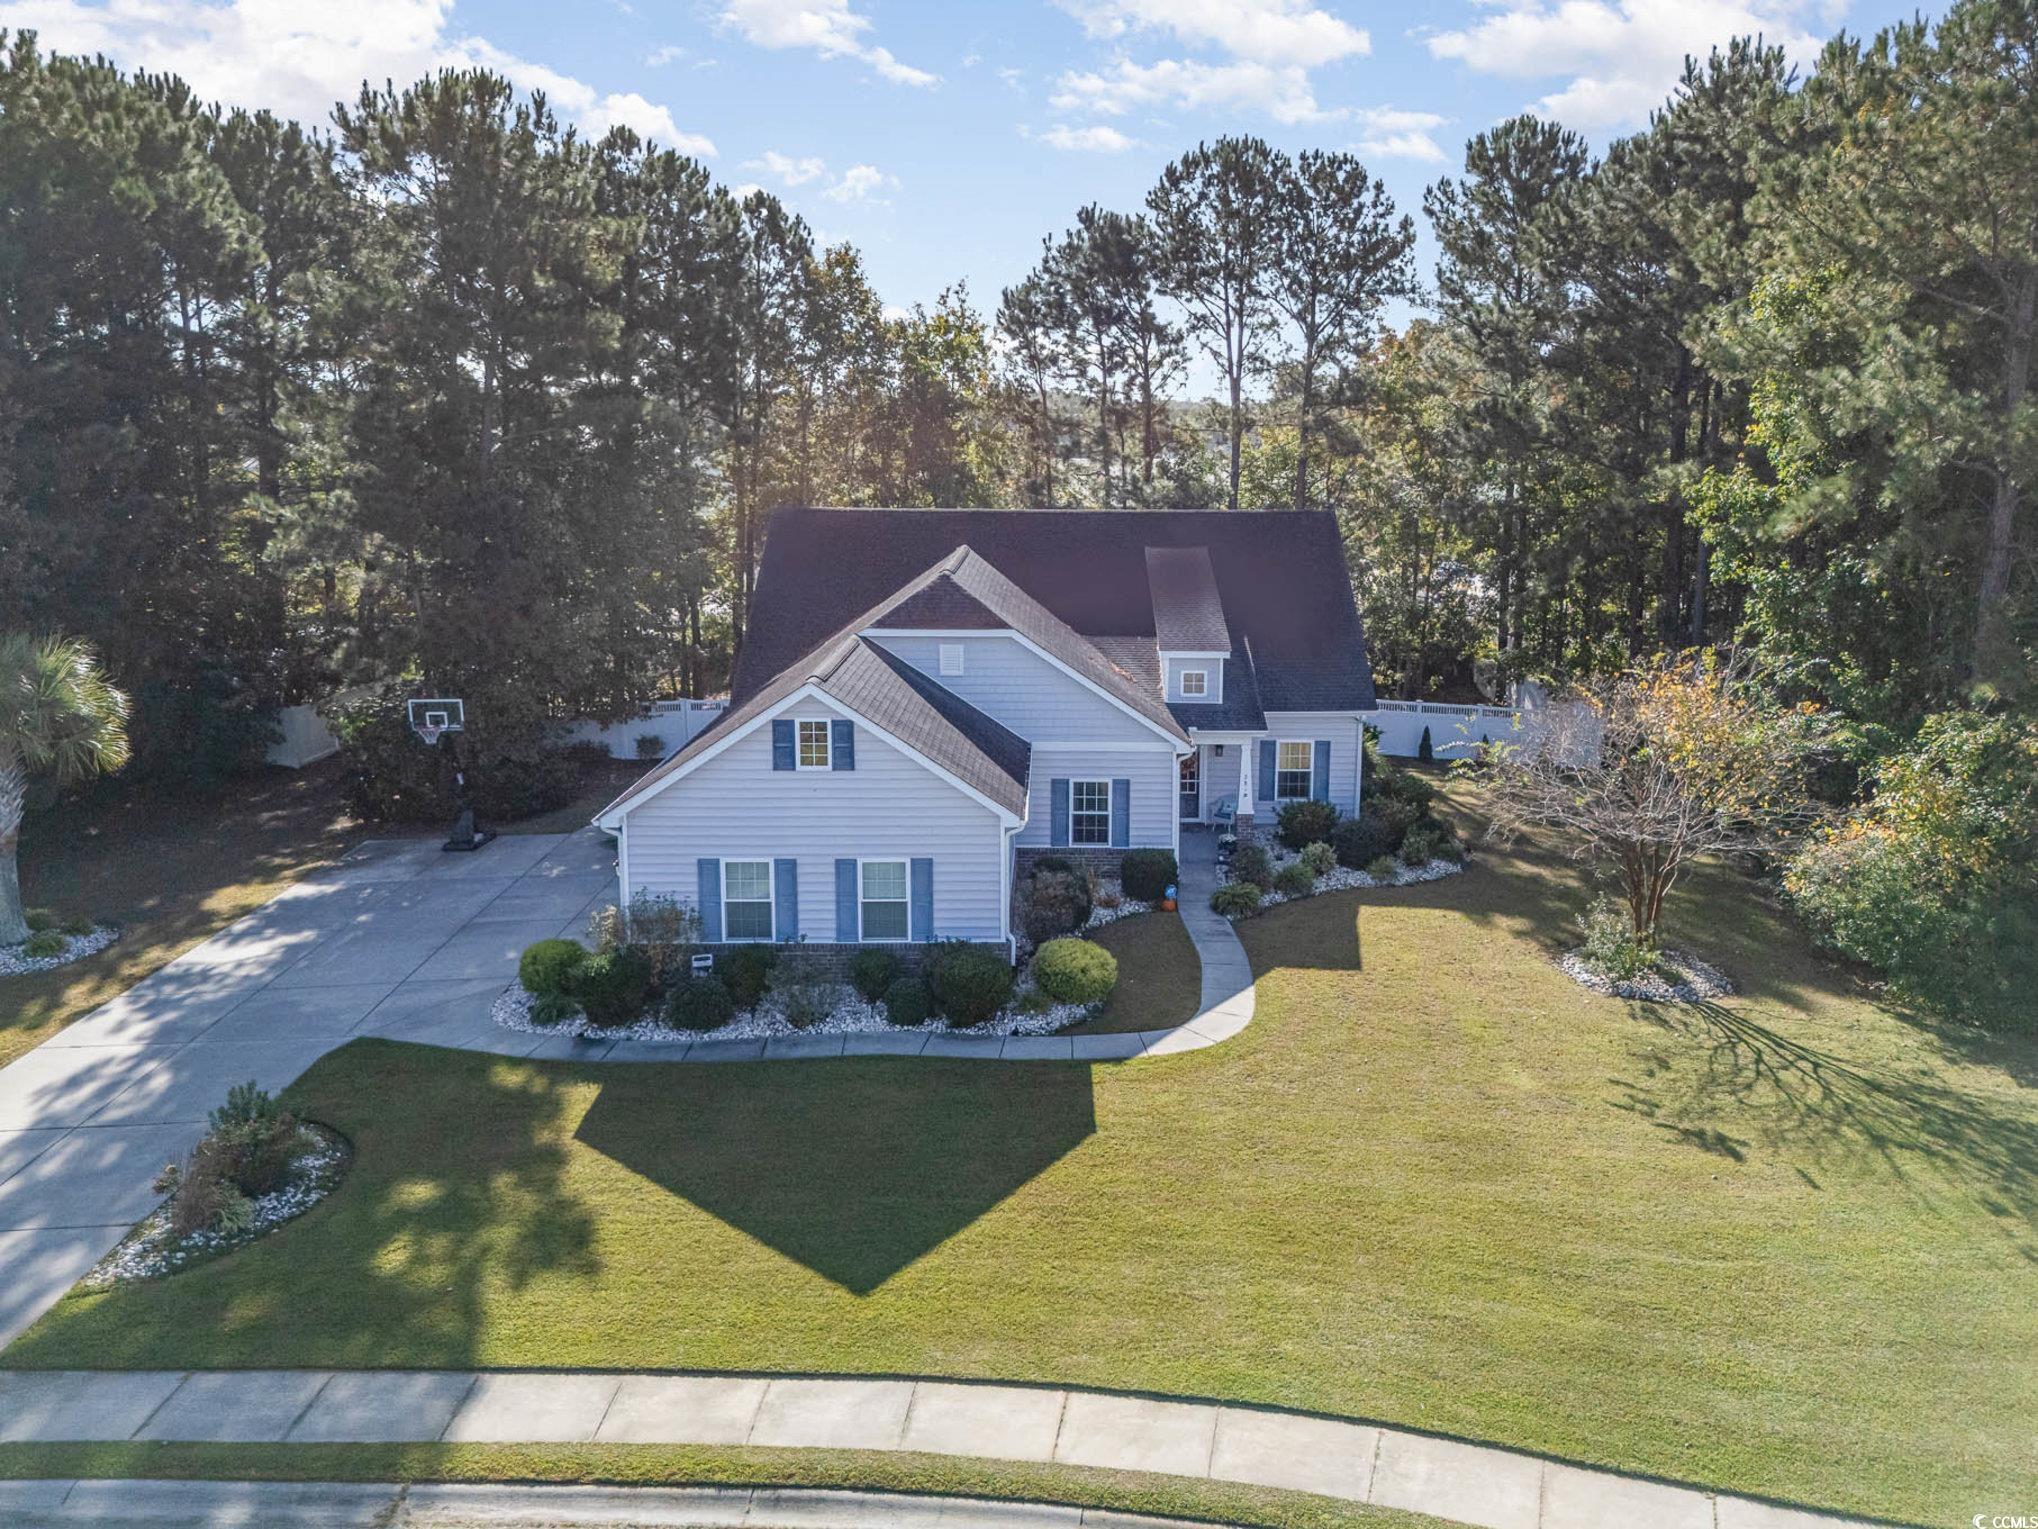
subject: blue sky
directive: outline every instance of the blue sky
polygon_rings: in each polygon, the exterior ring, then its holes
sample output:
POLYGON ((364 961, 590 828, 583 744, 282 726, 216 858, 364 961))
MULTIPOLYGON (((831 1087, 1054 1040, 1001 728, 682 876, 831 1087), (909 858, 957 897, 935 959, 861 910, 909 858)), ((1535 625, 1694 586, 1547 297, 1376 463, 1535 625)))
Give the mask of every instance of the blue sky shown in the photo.
POLYGON ((178 71, 209 97, 316 119, 364 78, 408 80, 442 63, 485 63, 550 94, 562 114, 596 131, 617 120, 700 155, 727 184, 768 186, 804 215, 824 239, 854 241, 888 305, 930 300, 948 283, 964 278, 986 311, 1086 200, 1134 209, 1162 165, 1198 139, 1245 130, 1291 149, 1314 146, 1356 150, 1419 224, 1422 187, 1457 168, 1465 137, 1525 107, 1552 113, 1598 144, 1639 125, 1675 80, 1683 55, 1758 29, 1810 64, 1819 40, 1840 27, 1869 32, 1908 10, 1880 0, 1458 0, 1423 6, 1328 0, 582 0, 573 6, 492 0, 0 0, 0 27, 37 27, 47 47, 104 52, 124 65, 178 71))

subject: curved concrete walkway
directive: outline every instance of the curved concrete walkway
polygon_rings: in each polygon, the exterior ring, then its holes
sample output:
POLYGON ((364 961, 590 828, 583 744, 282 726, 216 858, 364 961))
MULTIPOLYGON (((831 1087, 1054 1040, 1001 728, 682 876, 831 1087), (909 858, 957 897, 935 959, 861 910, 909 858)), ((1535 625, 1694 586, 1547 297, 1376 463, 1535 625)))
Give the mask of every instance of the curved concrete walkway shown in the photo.
POLYGON ((215 1371, 211 1372, 0 1372, 0 1440, 339 1443, 419 1442, 698 1444, 920 1452, 1019 1462, 1048 1462, 1280 1488, 1413 1511, 1491 1529, 1603 1529, 1620 1524, 1658 1529, 1831 1529, 1845 1521, 1732 1496, 1593 1470, 1515 1452, 1384 1427, 1295 1413, 1107 1392, 932 1380, 549 1372, 215 1371))

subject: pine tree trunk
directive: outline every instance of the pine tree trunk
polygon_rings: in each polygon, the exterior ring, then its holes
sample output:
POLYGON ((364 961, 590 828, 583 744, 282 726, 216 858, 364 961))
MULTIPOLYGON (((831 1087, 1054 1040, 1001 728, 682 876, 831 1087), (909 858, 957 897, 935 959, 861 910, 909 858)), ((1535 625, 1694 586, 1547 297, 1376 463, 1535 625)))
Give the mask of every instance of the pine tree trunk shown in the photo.
POLYGON ((1300 510, 1308 506, 1308 459, 1310 418, 1313 407, 1314 355, 1305 355, 1301 367, 1300 394, 1298 406, 1298 426, 1294 508, 1300 510))
POLYGON ((1241 401, 1242 381, 1240 371, 1234 367, 1229 379, 1230 421, 1229 446, 1229 490, 1227 508, 1236 511, 1239 507, 1239 492, 1242 452, 1242 405, 1241 401))
POLYGON ((18 873, 19 832, 25 808, 26 771, 17 755, 0 766, 0 946, 21 943, 29 937, 18 873))
POLYGON ((2004 344, 2000 408, 2005 437, 1991 501, 1986 549, 1978 594, 1974 668, 1980 678, 1998 677, 2011 663, 2014 645, 2007 628, 2006 611, 2016 538, 2016 520, 2024 488, 2015 469, 2016 447, 2011 437, 2029 389, 2034 346, 2034 327, 2038 327, 2038 270, 2026 269, 2021 275, 2013 302, 2004 344))

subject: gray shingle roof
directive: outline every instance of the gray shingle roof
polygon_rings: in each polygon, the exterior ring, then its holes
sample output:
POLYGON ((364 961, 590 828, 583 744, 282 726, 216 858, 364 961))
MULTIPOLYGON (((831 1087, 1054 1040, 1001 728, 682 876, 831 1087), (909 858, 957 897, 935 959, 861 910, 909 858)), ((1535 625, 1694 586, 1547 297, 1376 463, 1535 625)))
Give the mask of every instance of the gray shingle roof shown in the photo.
POLYGON ((1156 644, 1160 650, 1230 653, 1232 644, 1207 547, 1147 547, 1145 557, 1156 644))

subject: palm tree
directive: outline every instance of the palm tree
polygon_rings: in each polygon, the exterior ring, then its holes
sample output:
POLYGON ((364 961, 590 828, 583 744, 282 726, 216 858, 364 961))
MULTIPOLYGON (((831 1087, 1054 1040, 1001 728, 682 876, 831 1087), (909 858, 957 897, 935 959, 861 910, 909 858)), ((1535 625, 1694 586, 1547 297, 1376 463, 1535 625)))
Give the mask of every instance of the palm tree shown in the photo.
POLYGON ((110 683, 91 648, 82 641, 53 637, 37 639, 23 634, 0 634, 0 947, 29 938, 19 883, 17 849, 30 771, 47 776, 62 785, 123 766, 129 755, 126 727, 128 698, 110 683))

